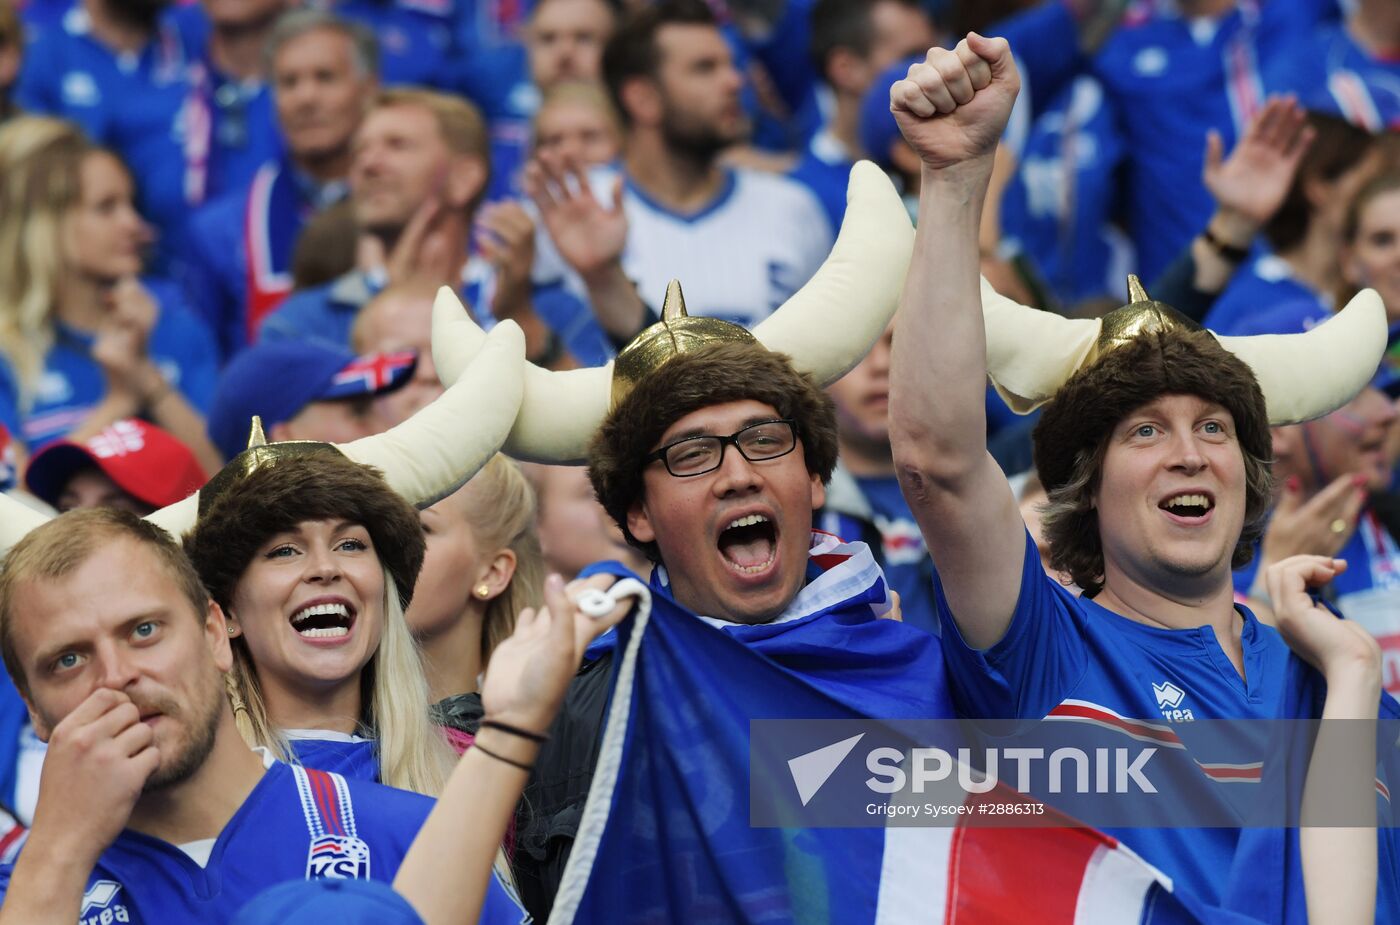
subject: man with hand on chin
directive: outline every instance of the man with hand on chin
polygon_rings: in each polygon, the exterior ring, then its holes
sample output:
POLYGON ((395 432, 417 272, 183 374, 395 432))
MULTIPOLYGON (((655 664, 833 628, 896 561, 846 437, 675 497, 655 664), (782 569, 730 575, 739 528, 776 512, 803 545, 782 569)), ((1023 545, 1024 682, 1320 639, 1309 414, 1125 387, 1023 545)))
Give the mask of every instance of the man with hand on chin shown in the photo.
POLYGON ((246 746, 236 729, 223 678, 232 663, 224 615, 205 590, 186 556, 163 530, 126 512, 98 509, 72 512, 34 529, 10 551, 0 578, 0 652, 29 709, 37 731, 50 743, 32 829, 15 865, 0 865, 0 923, 36 925, 92 920, 139 923, 228 922, 255 893, 284 881, 321 878, 390 880, 430 922, 476 920, 462 911, 481 907, 481 922, 518 923, 522 912, 488 873, 537 746, 584 646, 622 614, 620 606, 598 621, 577 614, 557 578, 546 595, 554 614, 525 612, 482 691, 489 714, 474 750, 449 780, 439 812, 426 797, 269 760, 246 746), (457 863, 449 879, 439 870, 444 851, 457 863))

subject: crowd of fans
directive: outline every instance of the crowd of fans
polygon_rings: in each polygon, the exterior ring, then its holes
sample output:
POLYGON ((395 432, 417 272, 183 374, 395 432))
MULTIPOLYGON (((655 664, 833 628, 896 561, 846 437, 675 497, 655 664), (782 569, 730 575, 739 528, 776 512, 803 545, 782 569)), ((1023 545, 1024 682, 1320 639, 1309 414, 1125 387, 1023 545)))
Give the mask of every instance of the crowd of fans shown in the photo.
MULTIPOLYGON (((661 317, 670 279, 680 279, 688 312, 759 330, 823 265, 842 226, 852 166, 869 159, 887 173, 917 223, 929 159, 891 104, 891 85, 968 30, 1007 38, 1022 87, 999 138, 976 233, 981 275, 1014 301, 1069 318, 1095 318, 1129 301, 1130 272, 1158 299, 1223 336, 1312 331, 1368 287, 1384 300, 1393 341, 1371 383, 1335 412, 1271 429, 1274 490, 1252 561, 1233 573, 1234 598, 1272 625, 1279 570, 1300 554, 1347 560, 1317 592, 1380 644, 1382 688, 1400 696, 1400 147, 1400 6, 1392 0, 688 0, 330 0, 302 5, 286 0, 0 0, 0 488, 38 510, 114 508, 144 517, 179 504, 248 448, 255 416, 268 440, 353 444, 406 424, 446 393, 432 339, 435 298, 447 286, 483 331, 520 329, 526 361, 554 373, 602 366, 661 317)), ((469 481, 417 511, 380 481, 334 459, 222 491, 223 516, 203 519, 179 549, 119 514, 88 515, 32 547, 0 584, 0 649, 13 676, 15 589, 83 565, 58 563, 65 543, 117 574, 166 576, 162 607, 193 608, 223 648, 196 656, 196 623, 173 662, 209 669, 172 687, 208 724, 213 749, 203 778, 249 800, 264 761, 232 753, 246 739, 272 767, 313 768, 438 798, 444 825, 425 803, 355 789, 354 804, 384 821, 375 860, 405 859, 400 890, 429 922, 478 906, 485 921, 510 921, 517 901, 544 922, 574 842, 597 755, 611 655, 585 662, 543 751, 538 741, 599 624, 577 615, 561 584, 610 559, 644 576, 667 556, 640 514, 612 509, 585 469, 495 455, 469 481), (302 600, 309 633, 335 639, 373 611, 375 632, 321 651, 289 644, 274 626, 316 549, 333 549, 347 595, 302 600), (442 855, 481 847, 452 843, 478 788, 500 796, 497 872, 442 894, 442 855), (253 516, 264 505, 298 512, 285 522, 253 516), (529 658, 558 669, 529 686, 529 658)), ((899 321, 893 319, 873 349, 826 393, 835 407, 837 456, 813 493, 813 527, 869 546, 908 628, 946 636, 936 562, 900 482, 891 433, 891 374, 899 321)), ((13 820, 6 851, 45 808, 40 775, 115 793, 54 728, 63 713, 20 672, 0 695, 0 802, 13 820)), ((1040 412, 1020 416, 987 384, 984 444, 1013 485, 1048 572, 1072 585, 1047 554, 1033 436, 1040 412)), ((189 839, 173 816, 151 825, 173 845, 189 839)), ((275 895, 245 921, 276 921, 275 895)), ((116 698, 86 718, 114 717, 127 705, 116 698)), ((1169 870, 1208 895, 1219 883, 1169 870)), ((394 899, 354 894, 363 909, 394 899)))

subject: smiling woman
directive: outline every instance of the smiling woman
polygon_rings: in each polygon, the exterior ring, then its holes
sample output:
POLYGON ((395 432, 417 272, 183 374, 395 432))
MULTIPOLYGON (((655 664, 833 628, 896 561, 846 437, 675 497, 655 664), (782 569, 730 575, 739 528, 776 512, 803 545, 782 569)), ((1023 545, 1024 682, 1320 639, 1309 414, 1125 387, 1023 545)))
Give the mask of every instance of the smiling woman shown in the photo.
POLYGON ((416 509, 392 491, 376 472, 327 447, 260 465, 213 495, 185 546, 215 600, 223 607, 236 658, 229 686, 241 732, 250 743, 309 765, 375 779, 402 788, 435 795, 450 769, 452 753, 429 720, 428 691, 420 658, 404 614, 423 560, 425 543, 416 509))

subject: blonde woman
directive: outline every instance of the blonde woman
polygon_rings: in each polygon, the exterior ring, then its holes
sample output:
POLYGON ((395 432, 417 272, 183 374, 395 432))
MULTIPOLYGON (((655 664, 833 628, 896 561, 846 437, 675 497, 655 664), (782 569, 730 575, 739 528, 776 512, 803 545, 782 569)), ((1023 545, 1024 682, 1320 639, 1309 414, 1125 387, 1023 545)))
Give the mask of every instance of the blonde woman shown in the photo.
POLYGON ((454 757, 445 737, 429 718, 427 681, 405 615, 426 548, 417 510, 390 489, 376 472, 327 449, 257 468, 215 491, 184 545, 214 599, 223 607, 235 657, 229 688, 240 730, 251 744, 314 767, 431 795, 439 793, 454 757))
POLYGON ((476 731, 482 708, 477 685, 494 648, 512 633, 517 613, 542 605, 545 567, 535 526, 536 503, 533 490, 514 462, 497 454, 463 488, 420 513, 428 548, 407 618, 410 629, 422 647, 430 697, 437 720, 454 732, 453 742, 461 748, 476 731))
POLYGON ((185 307, 174 285, 139 276, 150 232, 134 206, 132 177, 117 156, 88 142, 75 126, 57 119, 22 116, 0 126, 0 368, 0 419, 31 451, 64 435, 81 441, 122 417, 146 416, 194 449, 205 469, 216 470, 222 462, 204 434, 203 413, 218 375, 214 342, 202 322, 185 307))

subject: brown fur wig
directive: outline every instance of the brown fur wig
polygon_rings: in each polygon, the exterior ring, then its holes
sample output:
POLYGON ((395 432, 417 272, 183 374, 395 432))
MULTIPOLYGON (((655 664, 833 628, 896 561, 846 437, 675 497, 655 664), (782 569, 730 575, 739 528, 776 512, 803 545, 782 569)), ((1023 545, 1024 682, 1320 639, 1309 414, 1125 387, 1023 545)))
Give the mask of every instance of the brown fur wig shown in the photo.
POLYGON ((389 571, 406 610, 425 554, 425 540, 417 510, 388 486, 376 469, 354 462, 333 451, 284 458, 262 466, 217 496, 184 539, 184 547, 214 600, 227 610, 237 583, 258 550, 272 536, 309 520, 344 519, 364 526, 370 534, 377 556, 389 571))
POLYGON ((639 542, 626 527, 628 509, 644 494, 642 474, 646 455, 655 449, 665 431, 682 417, 702 408, 734 401, 753 400, 773 406, 780 417, 794 419, 808 470, 828 482, 837 458, 837 435, 834 407, 830 397, 807 375, 796 371, 788 357, 770 351, 756 343, 720 343, 675 356, 650 375, 609 413, 589 447, 589 476, 599 501, 621 528, 628 542, 645 552, 652 561, 660 561, 656 544, 639 542))
POLYGON ((1272 445, 1264 397, 1251 370, 1205 331, 1145 333, 1072 376, 1045 408, 1034 432, 1034 462, 1049 497, 1044 524, 1054 567, 1069 573, 1080 587, 1091 593, 1102 587, 1103 555, 1092 498, 1097 489, 1103 458, 1111 431, 1133 410, 1165 394, 1189 394, 1222 404, 1232 415, 1246 465, 1246 523, 1233 557, 1234 567, 1245 565, 1262 530, 1271 495, 1270 473, 1272 445))

